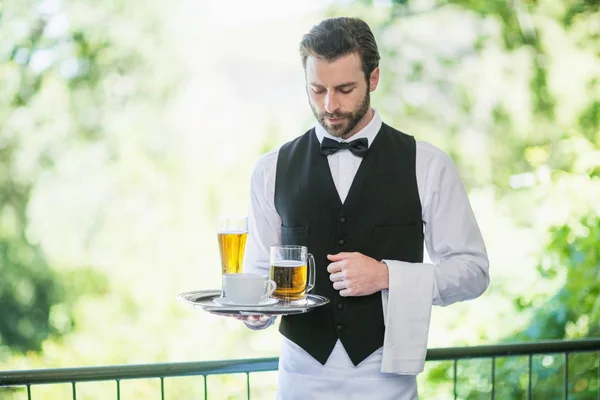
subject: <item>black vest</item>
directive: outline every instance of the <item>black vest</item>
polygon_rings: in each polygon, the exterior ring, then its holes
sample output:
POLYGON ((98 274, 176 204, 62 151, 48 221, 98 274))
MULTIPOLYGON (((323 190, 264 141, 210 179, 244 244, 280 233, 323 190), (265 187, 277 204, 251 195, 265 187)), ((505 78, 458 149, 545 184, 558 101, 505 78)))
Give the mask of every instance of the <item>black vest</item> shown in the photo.
POLYGON ((311 293, 322 295, 330 299, 330 303, 307 313, 282 317, 279 332, 301 347, 322 364, 326 362, 338 337, 355 366, 383 345, 384 329, 381 292, 359 297, 341 297, 329 279, 327 254, 342 252, 359 252, 378 260, 387 259, 411 262, 423 262, 423 239, 422 216, 415 171, 416 145, 414 138, 383 124, 358 170, 346 199, 342 204, 334 184, 327 158, 320 154, 320 144, 313 129, 296 139, 282 146, 278 156, 275 189, 275 207, 282 220, 282 244, 307 246, 316 260, 316 277, 315 286, 311 293))

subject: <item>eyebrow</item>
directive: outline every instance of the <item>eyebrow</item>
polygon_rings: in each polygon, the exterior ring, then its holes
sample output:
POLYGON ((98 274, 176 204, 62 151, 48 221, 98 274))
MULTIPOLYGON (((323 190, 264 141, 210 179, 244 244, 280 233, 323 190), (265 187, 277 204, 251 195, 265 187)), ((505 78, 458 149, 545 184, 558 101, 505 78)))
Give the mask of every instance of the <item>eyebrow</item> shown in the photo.
MULTIPOLYGON (((348 88, 352 86, 356 86, 357 84, 357 82, 349 82, 345 83, 335 86, 335 89, 343 89, 348 88)), ((325 88, 325 87, 319 84, 313 82, 308 85, 319 88, 325 88)))

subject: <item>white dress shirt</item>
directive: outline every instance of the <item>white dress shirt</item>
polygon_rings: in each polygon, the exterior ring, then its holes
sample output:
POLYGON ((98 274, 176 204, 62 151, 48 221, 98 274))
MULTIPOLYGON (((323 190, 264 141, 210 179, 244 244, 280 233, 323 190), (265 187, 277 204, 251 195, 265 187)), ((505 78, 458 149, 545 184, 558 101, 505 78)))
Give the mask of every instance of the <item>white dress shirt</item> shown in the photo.
MULTIPOLYGON (((282 399, 343 398, 362 398, 361 393, 365 390, 379 399, 413 399, 417 398, 415 374, 421 371, 425 356, 431 304, 443 306, 477 297, 484 292, 489 283, 488 260, 484 243, 465 190, 455 166, 445 153, 429 143, 416 141, 416 176, 424 226, 425 245, 433 264, 409 263, 393 260, 383 260, 389 267, 390 275, 389 306, 386 290, 382 295, 386 327, 384 346, 355 367, 352 363, 339 340, 324 367, 297 345, 283 337, 281 346, 279 376, 280 395, 282 399), (406 330, 406 318, 415 328, 410 331, 406 330), (327 394, 327 388, 336 388, 335 395, 327 394), (385 372, 400 372, 408 375, 389 374, 385 372), (339 391, 340 386, 345 388, 343 396, 339 391)), ((275 207, 274 199, 277 160, 279 149, 265 154, 258 162, 252 175, 249 217, 249 233, 244 265, 245 270, 268 274, 270 246, 281 244, 281 219, 275 207)), ((342 202, 344 202, 362 159, 344 149, 327 157, 334 183, 342 202)), ((348 140, 367 138, 370 146, 383 124, 379 115, 375 109, 374 116, 367 126, 348 140)), ((339 141, 340 139, 329 135, 321 125, 316 123, 315 132, 319 141, 326 137, 339 141)))

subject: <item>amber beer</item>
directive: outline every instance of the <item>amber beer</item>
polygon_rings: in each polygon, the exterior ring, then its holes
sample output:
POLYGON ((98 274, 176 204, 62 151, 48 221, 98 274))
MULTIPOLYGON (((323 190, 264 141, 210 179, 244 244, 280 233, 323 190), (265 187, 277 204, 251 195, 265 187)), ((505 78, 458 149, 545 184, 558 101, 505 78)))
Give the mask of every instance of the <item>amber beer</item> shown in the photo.
POLYGON ((248 233, 246 232, 224 232, 218 233, 218 237, 222 267, 222 274, 239 273, 241 272, 246 242, 248 233))
POLYGON ((218 224, 218 239, 222 268, 222 274, 234 274, 241 273, 248 231, 247 217, 220 217, 218 224))
POLYGON ((289 302, 306 299, 307 293, 314 287, 315 279, 315 265, 313 256, 308 252, 306 247, 293 245, 284 245, 280 246, 271 246, 270 253, 270 279, 276 283, 276 289, 272 296, 285 302, 289 302))
POLYGON ((283 260, 271 265, 270 274, 270 279, 276 283, 276 289, 272 296, 280 299, 292 301, 303 299, 306 295, 308 273, 308 269, 306 263, 301 261, 287 261, 283 260))

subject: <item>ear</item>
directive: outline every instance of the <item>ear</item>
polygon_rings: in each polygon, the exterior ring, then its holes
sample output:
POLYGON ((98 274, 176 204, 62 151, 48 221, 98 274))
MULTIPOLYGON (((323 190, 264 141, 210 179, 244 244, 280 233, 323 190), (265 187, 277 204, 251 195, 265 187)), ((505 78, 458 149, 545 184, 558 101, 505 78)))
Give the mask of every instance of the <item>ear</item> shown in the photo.
POLYGON ((379 82, 380 74, 380 68, 376 67, 372 72, 369 79, 370 87, 370 91, 373 92, 377 87, 379 82))

